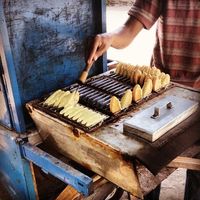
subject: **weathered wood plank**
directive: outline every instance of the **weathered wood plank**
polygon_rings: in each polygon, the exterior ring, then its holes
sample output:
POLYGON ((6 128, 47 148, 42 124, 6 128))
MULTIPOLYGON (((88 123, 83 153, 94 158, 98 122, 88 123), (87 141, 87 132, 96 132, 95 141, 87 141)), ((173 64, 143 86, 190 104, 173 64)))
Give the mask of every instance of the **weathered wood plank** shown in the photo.
POLYGON ((29 131, 28 134, 28 139, 29 143, 35 146, 36 146, 42 143, 43 142, 40 135, 37 130, 32 130, 34 131, 29 131))
MULTIPOLYGON (((92 190, 94 193, 88 197, 85 198, 85 197, 71 186, 69 185, 64 189, 56 199, 57 200, 84 200, 82 199, 86 200, 89 199, 94 196, 96 196, 95 197, 95 200, 97 200, 97 195, 96 197, 97 190, 97 189, 101 187, 107 183, 108 183, 108 181, 100 176, 99 175, 95 175, 93 178, 93 183, 92 190)), ((114 186, 113 184, 113 187, 108 187, 106 191, 104 187, 104 191, 103 191, 105 195, 109 195, 112 190, 113 190, 114 186)), ((102 192, 102 187, 101 190, 102 192)), ((111 183, 110 185, 112 185, 111 183)))
POLYGON ((136 174, 135 175, 134 167, 131 162, 126 160, 121 154, 121 152, 114 149, 110 146, 98 140, 90 134, 85 133, 79 130, 79 132, 73 132, 73 127, 40 111, 33 108, 29 108, 33 110, 30 113, 43 139, 47 138, 48 142, 52 145, 60 152, 75 161, 100 175, 136 196, 142 197, 142 195, 136 174))
MULTIPOLYGON (((165 179, 172 173, 176 170, 176 168, 168 167, 163 168, 155 177, 147 168, 145 168, 141 163, 137 162, 136 163, 136 169, 139 181, 142 191, 143 194, 145 195, 152 191, 152 190, 156 188, 156 186, 162 182, 165 179)), ((198 143, 194 145, 186 150, 181 156, 189 157, 193 157, 194 156, 198 153, 200 152, 200 144, 198 143)))
POLYGON ((112 184, 114 183, 108 182, 107 183, 103 185, 96 190, 95 191, 93 194, 88 197, 83 198, 83 200, 105 200, 108 195, 112 193, 112 192, 116 187, 116 185, 112 184))
POLYGON ((36 200, 39 200, 39 197, 37 184, 36 180, 35 173, 34 169, 33 164, 34 163, 30 162, 30 167, 32 175, 34 187, 34 190, 36 194, 36 200))
POLYGON ((168 167, 180 168, 184 168, 192 170, 200 170, 200 159, 199 159, 184 157, 178 156, 180 157, 178 157, 168 164, 168 167))
POLYGON ((75 200, 79 199, 79 200, 83 199, 83 196, 76 190, 71 186, 69 184, 56 199, 57 200, 67 200, 65 199, 71 200, 75 200))

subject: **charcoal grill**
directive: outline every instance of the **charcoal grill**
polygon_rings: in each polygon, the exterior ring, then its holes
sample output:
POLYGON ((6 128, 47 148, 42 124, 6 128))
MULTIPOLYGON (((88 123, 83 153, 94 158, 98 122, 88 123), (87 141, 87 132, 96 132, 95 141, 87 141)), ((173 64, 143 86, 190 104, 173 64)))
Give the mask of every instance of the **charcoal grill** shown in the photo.
POLYGON ((63 90, 72 92, 74 91, 78 91, 80 95, 80 104, 103 114, 107 116, 103 122, 99 123, 92 127, 87 127, 71 119, 60 114, 62 108, 58 108, 47 106, 43 104, 44 101, 49 95, 34 103, 33 106, 46 113, 65 122, 70 124, 76 128, 81 129, 86 132, 91 132, 95 130, 101 126, 114 121, 118 120, 121 116, 125 115, 130 111, 136 109, 138 105, 140 105, 148 99, 150 99, 164 92, 167 89, 163 89, 158 92, 154 92, 149 96, 137 103, 133 103, 129 108, 123 110, 119 113, 115 114, 111 113, 109 107, 111 97, 114 96, 118 97, 119 99, 122 97, 126 90, 133 88, 134 86, 129 79, 122 77, 124 76, 117 75, 112 69, 112 71, 90 78, 85 84, 79 83, 74 84, 70 86, 63 88, 63 90))

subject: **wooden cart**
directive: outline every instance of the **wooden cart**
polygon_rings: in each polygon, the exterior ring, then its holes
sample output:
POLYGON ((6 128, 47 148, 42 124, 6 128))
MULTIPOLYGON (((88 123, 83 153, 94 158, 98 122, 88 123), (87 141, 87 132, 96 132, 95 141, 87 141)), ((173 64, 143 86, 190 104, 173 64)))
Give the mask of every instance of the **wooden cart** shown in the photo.
MULTIPOLYGON (((37 109, 32 106, 33 102, 29 103, 28 105, 29 112, 34 121, 41 136, 45 140, 47 140, 50 145, 55 147, 58 151, 64 155, 96 173, 139 198, 143 198, 144 195, 148 193, 170 174, 176 169, 165 167, 155 176, 143 165, 135 159, 135 155, 143 148, 143 144, 136 138, 127 136, 123 134, 123 122, 135 114, 140 110, 148 107, 153 102, 157 101, 164 96, 171 95, 182 97, 200 102, 200 92, 178 85, 175 86, 159 96, 152 99, 139 106, 137 110, 134 110, 123 117, 118 121, 102 127, 91 133, 87 133, 73 127, 37 109)), ((187 134, 200 131, 200 108, 192 115, 174 128, 169 131, 166 135, 177 133, 187 132, 187 134)), ((195 146, 185 151, 183 155, 192 157, 199 151, 199 147, 195 146)), ((178 165, 186 160, 174 160, 169 166, 181 167, 183 166, 178 165)), ((168 137, 164 135, 162 138, 162 143, 168 142, 168 137)), ((187 167, 195 169, 195 163, 190 165, 186 161, 187 167)), ((160 142, 155 142, 155 145, 160 145, 160 142)))

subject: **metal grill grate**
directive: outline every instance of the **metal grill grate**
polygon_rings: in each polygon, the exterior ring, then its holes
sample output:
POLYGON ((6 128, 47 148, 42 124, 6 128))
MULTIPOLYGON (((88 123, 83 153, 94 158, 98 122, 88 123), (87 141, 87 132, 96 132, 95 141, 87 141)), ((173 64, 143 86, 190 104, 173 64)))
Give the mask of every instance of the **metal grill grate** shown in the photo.
POLYGON ((132 87, 129 83, 128 85, 128 80, 124 79, 123 77, 111 76, 101 76, 96 79, 92 79, 86 83, 88 85, 99 90, 101 90, 109 94, 111 94, 120 98, 122 97, 126 90, 131 89, 132 87))
MULTIPOLYGON (((106 75, 101 75, 90 79, 84 84, 79 84, 77 83, 63 89, 64 90, 70 90, 71 92, 78 91, 80 95, 80 99, 79 103, 92 109, 102 113, 108 115, 108 118, 104 122, 97 125, 91 128, 89 128, 68 118, 63 116, 59 113, 61 109, 58 109, 42 105, 44 98, 35 104, 35 107, 59 119, 85 131, 90 132, 96 129, 102 125, 113 120, 118 119, 119 116, 127 114, 127 111, 136 108, 140 104, 141 104, 147 100, 143 99, 140 103, 136 104, 132 104, 128 109, 123 111, 116 115, 113 115, 110 111, 109 106, 111 97, 114 96, 121 98, 127 89, 131 89, 133 87, 128 79, 111 72, 106 75)), ((159 95, 159 93, 163 93, 164 89, 158 93, 153 93, 148 99, 154 98, 154 97, 159 95)))

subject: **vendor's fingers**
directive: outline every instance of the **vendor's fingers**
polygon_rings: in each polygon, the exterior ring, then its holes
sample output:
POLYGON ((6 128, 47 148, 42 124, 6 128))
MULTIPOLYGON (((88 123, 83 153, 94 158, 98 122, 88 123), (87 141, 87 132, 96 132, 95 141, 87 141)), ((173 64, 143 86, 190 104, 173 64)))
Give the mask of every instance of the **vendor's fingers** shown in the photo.
POLYGON ((107 50, 106 45, 101 45, 96 52, 95 56, 94 57, 95 62, 99 57, 103 55, 106 50, 107 50))
POLYGON ((94 40, 91 50, 90 54, 89 55, 87 63, 88 61, 88 65, 89 64, 96 59, 96 54, 101 45, 101 37, 98 35, 97 35, 94 40))

